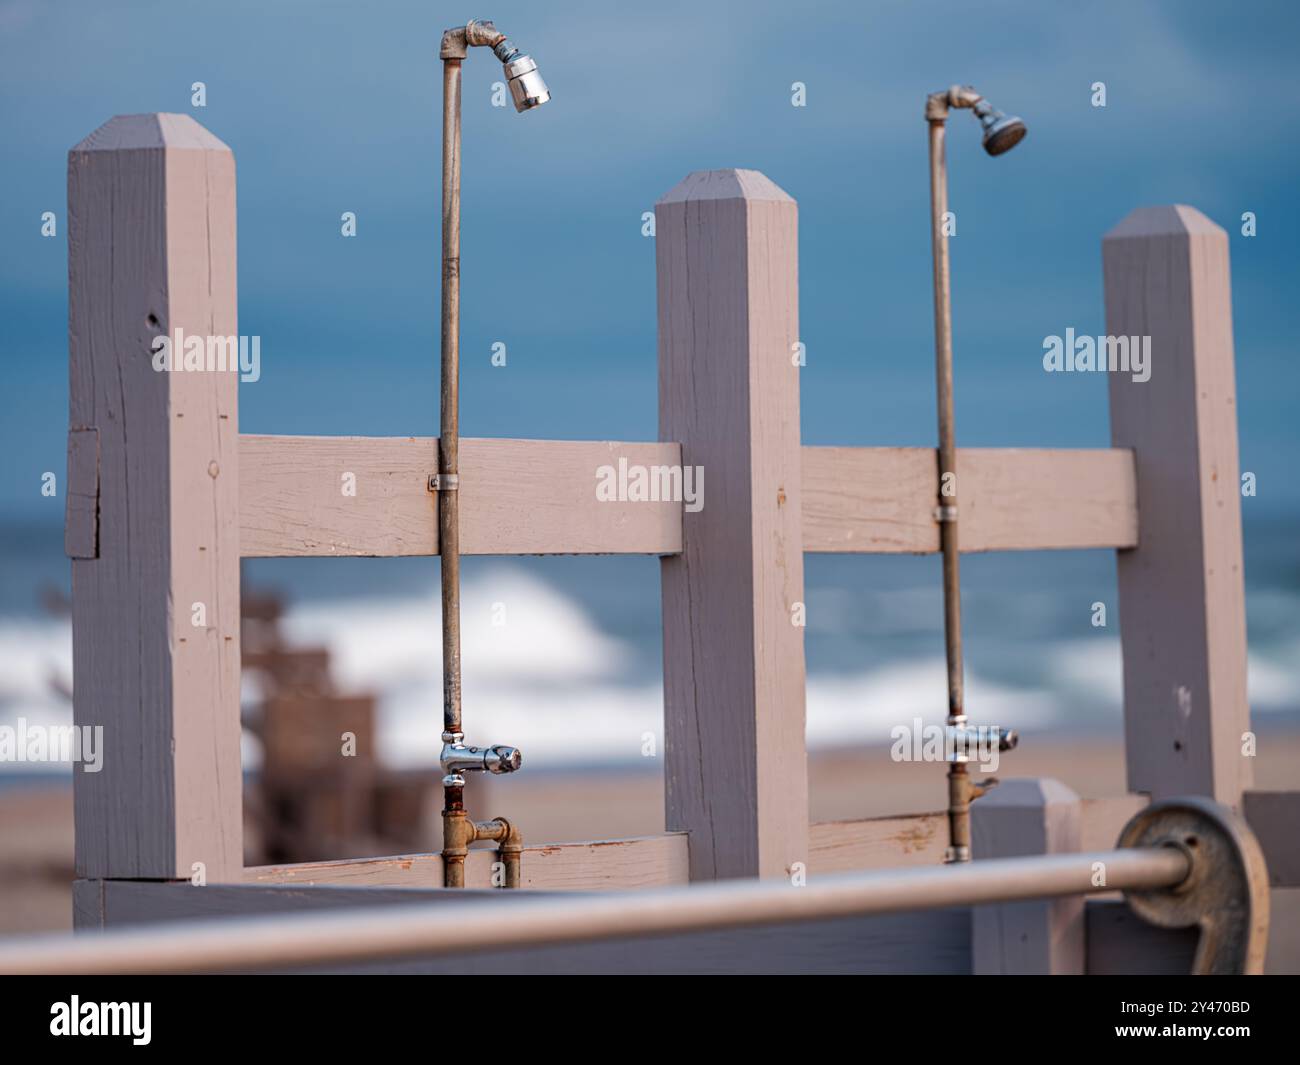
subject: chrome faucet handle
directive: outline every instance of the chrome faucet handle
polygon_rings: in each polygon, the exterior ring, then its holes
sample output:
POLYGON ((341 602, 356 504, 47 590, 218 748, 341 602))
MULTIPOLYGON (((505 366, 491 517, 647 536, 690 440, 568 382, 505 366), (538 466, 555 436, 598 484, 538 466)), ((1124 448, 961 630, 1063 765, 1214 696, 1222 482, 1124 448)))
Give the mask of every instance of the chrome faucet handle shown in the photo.
POLYGON ((995 747, 998 752, 1013 750, 1018 746, 1019 735, 1015 730, 994 726, 976 726, 964 723, 958 724, 948 724, 946 732, 945 755, 947 761, 959 763, 983 760, 975 756, 982 752, 986 752, 995 747))
POLYGON ((445 775, 444 784, 449 780, 463 784, 463 772, 482 772, 501 774, 517 771, 522 765, 522 756, 519 748, 503 745, 496 745, 484 748, 465 745, 460 739, 450 742, 445 742, 440 755, 440 765, 445 775))

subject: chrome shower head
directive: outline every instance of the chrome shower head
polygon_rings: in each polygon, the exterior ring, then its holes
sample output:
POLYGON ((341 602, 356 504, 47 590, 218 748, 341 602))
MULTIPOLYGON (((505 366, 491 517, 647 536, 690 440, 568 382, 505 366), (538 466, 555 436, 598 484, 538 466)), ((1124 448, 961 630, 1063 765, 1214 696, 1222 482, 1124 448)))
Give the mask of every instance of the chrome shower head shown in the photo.
POLYGON ((516 111, 521 113, 538 107, 550 99, 550 93, 532 58, 510 44, 504 37, 494 48, 494 53, 501 60, 516 111))

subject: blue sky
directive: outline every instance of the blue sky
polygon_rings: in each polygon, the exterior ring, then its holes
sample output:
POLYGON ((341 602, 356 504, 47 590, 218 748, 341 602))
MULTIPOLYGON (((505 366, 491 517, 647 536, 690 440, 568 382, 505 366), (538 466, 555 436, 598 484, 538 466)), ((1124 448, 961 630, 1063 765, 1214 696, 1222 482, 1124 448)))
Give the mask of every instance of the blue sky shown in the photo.
POLYGON ((656 426, 654 243, 641 235, 641 214, 691 170, 733 166, 761 169, 800 202, 803 439, 809 443, 929 445, 935 441, 924 100, 929 90, 968 81, 1031 127, 1025 144, 1001 159, 984 157, 973 120, 956 114, 950 141, 951 199, 960 223, 953 251, 958 433, 962 445, 1104 446, 1109 440, 1103 378, 1041 371, 1045 335, 1103 332, 1099 238, 1136 205, 1192 203, 1229 230, 1232 245, 1242 466, 1260 478, 1251 512, 1300 511, 1295 403, 1300 394, 1297 223, 1299 100, 1293 85, 1299 7, 1285 3, 815 3, 497 4, 480 10, 439 3, 103 3, 0 0, 0 134, 5 145, 0 213, 0 352, 8 377, 0 404, 0 515, 61 518, 62 501, 40 497, 40 473, 64 468, 67 396, 65 168, 67 149, 115 113, 188 111, 232 147, 238 164, 240 331, 262 336, 262 380, 241 386, 241 428, 255 432, 399 435, 437 431, 439 33, 471 16, 490 17, 540 62, 554 101, 525 116, 489 105, 501 69, 486 52, 474 52, 464 74, 463 433, 476 436, 654 439, 656 426), (45 210, 59 215, 59 239, 39 236, 45 210), (357 212, 358 237, 339 236, 341 212, 357 212), (1240 236, 1241 212, 1257 213, 1259 236, 1240 236), (1107 108, 1090 106, 1092 82, 1107 83, 1107 108), (190 107, 190 85, 207 83, 207 107, 190 107), (793 81, 807 85, 807 107, 789 105, 793 81), (508 366, 491 367, 491 345, 507 344, 508 366))

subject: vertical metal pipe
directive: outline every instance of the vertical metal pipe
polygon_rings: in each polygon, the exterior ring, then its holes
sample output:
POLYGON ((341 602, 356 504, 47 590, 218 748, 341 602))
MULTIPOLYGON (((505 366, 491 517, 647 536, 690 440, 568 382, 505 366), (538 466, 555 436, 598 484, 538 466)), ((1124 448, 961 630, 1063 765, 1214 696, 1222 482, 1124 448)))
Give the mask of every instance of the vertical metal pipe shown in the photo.
POLYGON ((463 805, 463 785, 444 785, 443 831, 444 843, 442 852, 444 888, 463 888, 465 864, 472 830, 463 805))
MULTIPOLYGON (((929 143, 937 400, 939 437, 937 514, 939 519, 943 570, 944 621, 948 690, 948 725, 965 724, 961 614, 960 570, 957 514, 958 498, 953 390, 953 370, 949 248, 943 220, 948 208, 944 119, 929 118, 929 143)), ((947 861, 970 860, 970 779, 965 763, 950 761, 948 772, 950 846, 947 861)))
MULTIPOLYGON (((461 710, 459 518, 457 489, 459 428, 459 308, 461 60, 446 59, 443 70, 442 185, 442 265, 440 407, 438 466, 441 490, 437 491, 442 615, 443 743, 456 743, 463 737, 461 710)), ((444 886, 463 887, 464 863, 463 845, 448 846, 454 840, 458 842, 457 822, 465 819, 462 784, 444 785, 443 836, 444 886)))
MULTIPOLYGON (((463 809, 464 772, 508 773, 518 769, 522 759, 517 749, 502 745, 483 748, 465 745, 462 721, 459 514, 459 355, 461 115, 462 62, 471 46, 492 46, 505 68, 518 111, 529 110, 550 98, 531 58, 508 46, 503 35, 489 22, 472 20, 463 27, 445 31, 439 53, 443 61, 442 186, 442 270, 440 420, 437 472, 428 486, 437 493, 442 615, 443 723, 440 763, 444 773, 443 846, 444 882, 447 887, 464 887, 464 862, 472 842, 498 837, 479 835, 480 828, 497 822, 472 823, 463 809)), ((500 819, 499 831, 510 837, 502 846, 508 887, 518 887, 522 842, 517 829, 500 819)))
POLYGON ((960 723, 964 715, 964 706, 958 537, 955 425, 953 401, 953 371, 949 252, 947 238, 943 230, 943 217, 947 211, 947 182, 945 152, 945 122, 933 120, 929 122, 936 369, 939 446, 939 486, 937 503, 940 508, 940 533, 943 564, 944 613, 950 723, 960 723))
POLYGON ((440 421, 438 469, 444 488, 438 492, 442 619, 444 742, 456 742, 463 734, 461 715, 459 497, 455 480, 458 473, 460 228, 461 78, 462 64, 460 59, 444 60, 444 92, 442 158, 442 285, 440 421))

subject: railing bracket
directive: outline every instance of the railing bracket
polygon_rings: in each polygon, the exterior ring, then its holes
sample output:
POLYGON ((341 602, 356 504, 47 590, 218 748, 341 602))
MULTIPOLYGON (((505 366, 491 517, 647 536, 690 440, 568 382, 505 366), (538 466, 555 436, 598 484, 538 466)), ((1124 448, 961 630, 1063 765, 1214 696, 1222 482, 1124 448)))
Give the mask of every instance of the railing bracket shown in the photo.
POLYGON ((1125 896, 1131 908, 1149 923, 1166 928, 1200 927, 1200 937, 1191 972, 1198 975, 1262 974, 1267 943, 1269 915, 1269 883, 1264 857, 1251 831, 1235 812, 1206 798, 1194 797, 1157 801, 1136 814, 1123 829, 1118 842, 1119 848, 1173 847, 1185 854, 1192 865, 1189 875, 1180 883, 1164 889, 1126 891, 1125 896))

